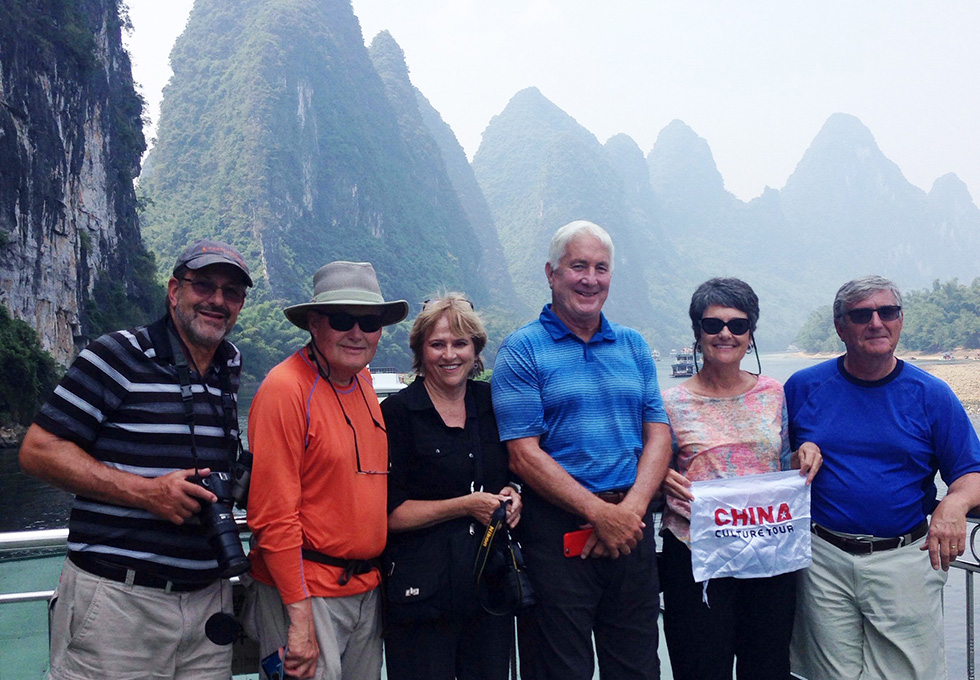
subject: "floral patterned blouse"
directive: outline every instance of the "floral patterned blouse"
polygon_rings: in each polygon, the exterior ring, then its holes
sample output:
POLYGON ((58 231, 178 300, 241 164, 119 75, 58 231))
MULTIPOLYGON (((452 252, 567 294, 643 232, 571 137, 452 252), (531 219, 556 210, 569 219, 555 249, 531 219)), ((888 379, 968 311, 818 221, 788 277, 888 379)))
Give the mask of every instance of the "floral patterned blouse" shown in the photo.
MULTIPOLYGON (((746 393, 732 397, 706 397, 694 393, 681 384, 662 392, 671 427, 673 452, 671 467, 692 481, 707 480, 773 472, 790 468, 790 454, 787 413, 782 385, 771 377, 759 376, 756 385, 746 393)), ((689 544, 690 503, 667 495, 667 507, 664 513, 663 527, 685 543, 689 544)))

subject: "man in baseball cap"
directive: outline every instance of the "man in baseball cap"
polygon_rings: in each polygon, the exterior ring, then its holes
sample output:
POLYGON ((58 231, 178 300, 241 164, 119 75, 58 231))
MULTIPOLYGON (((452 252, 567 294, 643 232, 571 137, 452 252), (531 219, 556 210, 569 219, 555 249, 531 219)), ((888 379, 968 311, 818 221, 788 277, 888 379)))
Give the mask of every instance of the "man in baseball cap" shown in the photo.
POLYGON ((231 666, 231 646, 205 636, 206 622, 220 612, 231 615, 232 591, 209 541, 207 528, 193 517, 218 498, 197 481, 213 473, 227 473, 239 448, 236 401, 241 365, 239 350, 225 339, 235 323, 252 282, 244 258, 228 244, 204 240, 192 244, 179 256, 167 289, 167 313, 151 325, 102 335, 81 352, 35 418, 19 454, 24 471, 76 495, 69 521, 68 555, 50 613, 50 679, 92 677, 145 677, 150 668, 159 677, 229 678, 231 666), (85 635, 77 635, 78 612, 86 612, 85 635))

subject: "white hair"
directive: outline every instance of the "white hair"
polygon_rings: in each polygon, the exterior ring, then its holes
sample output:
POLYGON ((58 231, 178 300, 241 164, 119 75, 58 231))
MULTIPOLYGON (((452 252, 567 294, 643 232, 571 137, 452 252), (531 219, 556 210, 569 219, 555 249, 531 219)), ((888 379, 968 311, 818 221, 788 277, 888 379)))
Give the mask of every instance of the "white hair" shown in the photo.
POLYGON ((603 228, 592 222, 585 220, 575 220, 558 229, 552 238, 549 249, 548 261, 553 269, 558 269, 561 259, 566 253, 568 245, 573 239, 580 235, 586 234, 594 237, 609 251, 609 273, 613 271, 614 249, 611 237, 603 228))

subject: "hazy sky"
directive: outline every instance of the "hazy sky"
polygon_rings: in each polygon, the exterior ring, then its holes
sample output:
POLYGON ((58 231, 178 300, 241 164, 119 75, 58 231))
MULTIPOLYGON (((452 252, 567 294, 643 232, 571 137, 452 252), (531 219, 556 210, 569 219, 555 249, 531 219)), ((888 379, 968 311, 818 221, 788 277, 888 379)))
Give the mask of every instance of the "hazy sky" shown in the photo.
MULTIPOLYGON (((647 154, 661 129, 674 119, 681 119, 708 141, 727 188, 745 201, 759 195, 765 185, 781 188, 817 132, 832 112, 855 114, 872 132, 885 155, 898 164, 909 181, 928 192, 936 178, 953 171, 968 185, 976 203, 980 203, 980 5, 976 0, 820 0, 672 1, 640 0, 352 0, 368 44, 377 32, 387 28, 404 50, 413 81, 453 129, 470 158, 477 151, 485 127, 517 91, 533 85, 603 142, 620 132, 630 135, 647 154)), ((193 0, 127 0, 135 32, 128 38, 136 78, 156 120, 161 89, 169 77, 168 51, 185 24, 193 0)))

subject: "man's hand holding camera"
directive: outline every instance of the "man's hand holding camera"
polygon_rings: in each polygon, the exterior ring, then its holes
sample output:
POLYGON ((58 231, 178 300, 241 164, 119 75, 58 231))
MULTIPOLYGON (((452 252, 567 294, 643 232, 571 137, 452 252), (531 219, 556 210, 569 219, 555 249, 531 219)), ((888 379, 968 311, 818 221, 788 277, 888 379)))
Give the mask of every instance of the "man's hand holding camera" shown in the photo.
POLYGON ((154 478, 145 478, 145 489, 141 494, 141 507, 163 519, 181 525, 201 510, 201 502, 212 504, 217 500, 217 496, 191 479, 207 476, 210 472, 209 468, 192 469, 179 470, 154 478))

